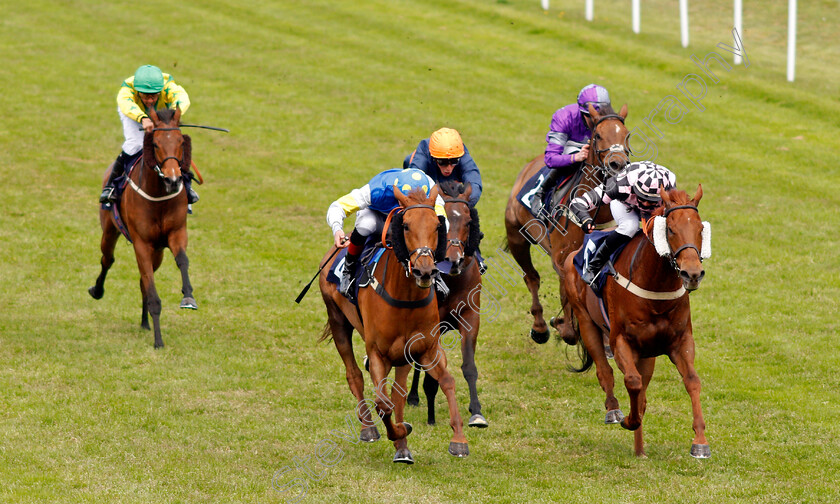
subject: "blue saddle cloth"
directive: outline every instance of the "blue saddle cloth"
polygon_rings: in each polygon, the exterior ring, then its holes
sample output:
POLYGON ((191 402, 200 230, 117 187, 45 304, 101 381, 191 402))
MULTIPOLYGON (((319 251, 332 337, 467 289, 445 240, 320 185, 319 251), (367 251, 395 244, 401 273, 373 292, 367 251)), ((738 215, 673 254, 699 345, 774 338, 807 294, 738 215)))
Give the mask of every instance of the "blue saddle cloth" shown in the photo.
MULTIPOLYGON (((613 231, 594 231, 584 237, 583 245, 574 258, 573 262, 579 274, 582 274, 584 265, 588 263, 589 259, 595 252, 604 238, 613 231)), ((602 272, 596 279, 595 284, 592 289, 596 296, 600 299, 602 296, 602 291, 608 275, 606 272, 602 272)), ((617 248, 611 255, 608 262, 604 266, 605 269, 611 269, 613 262, 617 259, 624 248, 629 241, 617 248)))
MULTIPOLYGON (((536 193, 539 187, 548 176, 551 170, 547 166, 542 166, 539 171, 532 176, 523 186, 517 195, 517 201, 528 209, 531 214, 535 217, 540 217, 534 211, 531 205, 533 195, 536 193)), ((562 179, 558 185, 549 189, 545 194, 543 200, 543 206, 549 205, 557 189, 564 186, 572 179, 573 175, 568 175, 562 179)))

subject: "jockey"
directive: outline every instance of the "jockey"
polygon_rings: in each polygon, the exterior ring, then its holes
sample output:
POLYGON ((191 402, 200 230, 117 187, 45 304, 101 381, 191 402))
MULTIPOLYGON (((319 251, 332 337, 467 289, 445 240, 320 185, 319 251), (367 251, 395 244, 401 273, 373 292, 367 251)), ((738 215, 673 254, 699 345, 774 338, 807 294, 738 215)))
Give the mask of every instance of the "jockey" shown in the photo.
MULTIPOLYGON (((420 187, 428 197, 435 182, 420 170, 395 168, 382 172, 371 179, 369 183, 358 189, 353 190, 332 203, 328 209, 326 219, 334 235, 334 243, 337 248, 348 247, 339 290, 345 297, 352 298, 351 286, 354 279, 359 256, 363 249, 366 238, 375 232, 380 232, 388 214, 400 205, 393 193, 394 185, 405 195, 420 187), (353 213, 357 213, 353 232, 348 240, 343 231, 344 218, 353 213)), ((444 219, 448 230, 443 199, 439 194, 434 205, 436 214, 444 219)))
POLYGON ((416 149, 404 159, 403 168, 414 168, 422 171, 437 183, 452 180, 470 184, 472 188, 469 204, 473 208, 477 203, 482 193, 482 180, 478 167, 461 139, 458 131, 448 128, 442 128, 432 133, 429 139, 421 140, 416 149))
POLYGON ((670 190, 676 186, 676 177, 668 168, 649 161, 634 162, 599 186, 572 200, 568 207, 581 223, 581 227, 586 234, 594 230, 594 222, 589 212, 600 203, 609 204, 612 215, 617 224, 617 228, 606 235, 594 255, 590 258, 582 275, 582 280, 591 286, 613 252, 633 237, 639 230, 640 218, 648 219, 650 215, 661 203, 660 191, 670 190))
POLYGON ((590 84, 581 89, 576 102, 559 109, 553 114, 549 132, 546 136, 547 145, 544 157, 546 166, 551 171, 533 196, 531 206, 535 215, 539 215, 543 205, 542 201, 546 192, 556 185, 561 177, 572 174, 580 168, 580 163, 586 160, 589 154, 589 142, 591 132, 584 119, 589 116, 588 105, 592 104, 595 109, 600 111, 603 106, 611 105, 608 91, 600 85, 590 84))
MULTIPOLYGON (((145 134, 153 131, 154 125, 147 113, 150 109, 171 108, 179 107, 183 115, 190 106, 190 99, 184 88, 175 83, 170 74, 162 73, 159 68, 151 65, 143 65, 137 69, 134 75, 125 79, 117 95, 118 113, 123 126, 125 140, 122 146, 122 151, 116 159, 108 181, 103 189, 100 198, 101 203, 116 202, 116 195, 114 189, 115 179, 119 176, 123 175, 126 167, 134 156, 141 152, 145 134)), ((195 203, 200 198, 191 187, 192 174, 188 171, 182 174, 188 197, 188 204, 195 203)))

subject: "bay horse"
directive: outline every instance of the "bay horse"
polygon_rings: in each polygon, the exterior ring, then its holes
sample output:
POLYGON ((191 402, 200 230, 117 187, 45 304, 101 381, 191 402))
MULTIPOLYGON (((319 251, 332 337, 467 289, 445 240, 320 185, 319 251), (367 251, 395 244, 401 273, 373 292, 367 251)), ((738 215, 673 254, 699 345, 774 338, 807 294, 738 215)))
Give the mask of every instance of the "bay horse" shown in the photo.
POLYGON ((700 185, 691 200, 684 191, 673 189, 661 192, 663 204, 647 222, 645 233, 638 233, 623 250, 613 266, 617 275, 608 277, 602 293, 606 320, 594 292, 581 280, 573 263, 574 255, 568 257, 564 265, 566 294, 579 325, 580 337, 586 351, 583 357, 583 366, 575 371, 585 371, 594 362, 598 379, 605 393, 606 423, 621 423, 622 427, 634 431, 634 448, 637 456, 644 456, 642 424, 647 402, 646 391, 654 371, 655 360, 658 355, 667 355, 679 371, 692 403, 694 437, 690 453, 695 458, 708 458, 711 453, 705 434, 705 426, 700 403, 700 380, 694 366, 695 350, 688 293, 698 288, 705 274, 701 261, 711 255, 711 231, 707 222, 701 222, 697 206, 703 195, 700 185), (624 382, 630 398, 630 414, 624 418, 613 391, 614 385, 613 371, 607 359, 602 342, 606 332, 618 366, 624 375, 624 382))
MULTIPOLYGON (((549 338, 549 330, 543 315, 543 307, 539 299, 540 275, 532 263, 531 246, 536 245, 551 256, 552 265, 560 279, 561 309, 563 314, 569 314, 568 305, 562 286, 564 277, 563 264, 569 254, 581 246, 584 234, 578 225, 567 218, 549 219, 550 231, 544 222, 534 217, 529 210, 518 201, 517 197, 524 184, 545 165, 544 156, 539 155, 526 164, 516 178, 505 211, 506 246, 524 273, 524 280, 532 298, 530 312, 534 319, 529 335, 538 343, 545 343, 549 338)), ((589 143, 589 155, 582 170, 582 178, 571 190, 565 201, 567 205, 570 200, 597 186, 622 169, 629 162, 629 150, 627 144, 628 132, 624 122, 628 112, 627 105, 623 105, 617 115, 609 105, 599 112, 590 104, 587 125, 592 133, 589 143)), ((573 344, 578 340, 573 321, 567 316, 550 319, 566 343, 573 344)), ((608 206, 599 206, 594 215, 596 229, 602 229, 614 225, 608 206)))
MULTIPOLYGON (((187 241, 187 197, 181 174, 188 169, 191 161, 191 137, 181 134, 180 125, 181 109, 149 110, 149 116, 154 124, 153 132, 145 134, 143 152, 136 169, 128 171, 128 186, 116 206, 129 238, 133 245, 140 274, 140 286, 142 297, 141 327, 150 331, 148 317, 151 313, 154 329, 154 348, 164 347, 160 327, 161 302, 156 289, 153 275, 162 262, 164 248, 169 248, 181 273, 183 298, 180 305, 181 309, 197 309, 188 273, 189 261, 186 253, 187 241)), ((111 209, 100 209, 101 239, 101 271, 89 293, 95 299, 101 299, 104 294, 104 283, 108 271, 114 262, 114 250, 121 233, 111 209)), ((103 187, 113 166, 105 172, 103 187)))
POLYGON ((447 359, 439 340, 441 331, 437 303, 433 285, 438 272, 435 261, 442 253, 445 231, 434 210, 434 204, 440 190, 436 184, 428 197, 419 189, 405 195, 394 186, 394 195, 401 206, 386 229, 393 247, 383 252, 370 284, 358 290, 358 308, 338 292, 337 286, 327 280, 334 247, 327 252, 321 262, 324 266, 319 277, 319 285, 328 315, 328 320, 319 342, 331 336, 345 365, 348 384, 357 401, 356 413, 364 428, 360 434, 360 440, 371 442, 380 438, 364 396, 364 379, 353 352, 351 331, 355 328, 363 337, 376 397, 375 408, 385 425, 388 439, 393 441, 396 451, 393 462, 413 464, 413 458, 405 440, 413 428, 404 419, 407 377, 412 364, 418 364, 438 382, 447 399, 453 436, 450 441, 449 453, 462 458, 470 454, 456 400, 454 379, 447 369, 447 359), (388 381, 391 385, 390 400, 385 391, 388 381), (395 381, 387 376, 395 367, 395 381))
MULTIPOLYGON (((444 299, 438 301, 440 321, 444 328, 460 340, 462 357, 462 372, 470 391, 470 419, 467 426, 483 428, 489 425, 482 413, 476 385, 478 373, 475 361, 475 353, 480 322, 480 297, 482 286, 482 279, 476 254, 481 235, 477 210, 468 203, 473 190, 469 183, 443 182, 440 185, 450 226, 448 231, 445 259, 453 266, 448 274, 441 275, 450 292, 444 299)), ((432 425, 436 424, 434 402, 439 384, 427 373, 422 383, 427 401, 427 424, 432 425)), ((407 398, 408 404, 419 405, 418 393, 420 368, 415 367, 411 389, 407 398)))

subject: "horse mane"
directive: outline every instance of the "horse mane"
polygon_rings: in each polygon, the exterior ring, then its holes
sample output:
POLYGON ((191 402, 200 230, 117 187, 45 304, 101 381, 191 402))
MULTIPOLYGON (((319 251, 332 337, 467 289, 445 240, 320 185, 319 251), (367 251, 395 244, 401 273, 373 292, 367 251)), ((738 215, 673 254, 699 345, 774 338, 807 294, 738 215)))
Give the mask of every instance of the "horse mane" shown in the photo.
POLYGON ((466 188, 464 183, 454 180, 448 180, 439 183, 440 189, 443 194, 449 197, 453 198, 457 198, 461 194, 465 192, 466 188))
POLYGON ((176 110, 171 108, 163 108, 165 109, 156 110, 156 114, 161 122, 168 123, 172 120, 175 114, 176 110))
POLYGON ((598 112, 599 116, 612 115, 618 115, 614 110, 611 105, 612 104, 608 104, 601 106, 599 111, 598 112))

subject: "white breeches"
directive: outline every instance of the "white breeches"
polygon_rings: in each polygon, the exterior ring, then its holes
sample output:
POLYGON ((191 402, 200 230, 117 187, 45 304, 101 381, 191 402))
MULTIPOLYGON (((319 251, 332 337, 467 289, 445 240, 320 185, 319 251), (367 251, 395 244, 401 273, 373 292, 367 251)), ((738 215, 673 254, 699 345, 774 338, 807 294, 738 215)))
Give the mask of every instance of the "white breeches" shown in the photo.
POLYGON ((123 129, 125 140, 122 146, 122 150, 129 155, 133 155, 139 152, 143 148, 144 132, 140 127, 140 123, 133 120, 121 112, 118 107, 118 113, 123 126, 123 129))
POLYGON ((612 200, 610 203, 610 210, 613 217, 617 224, 616 232, 627 237, 633 237, 639 230, 640 217, 638 211, 622 202, 618 200, 612 200))
POLYGON ((359 210, 356 214, 355 227, 359 234, 366 237, 382 229, 385 218, 380 212, 368 208, 359 210))

